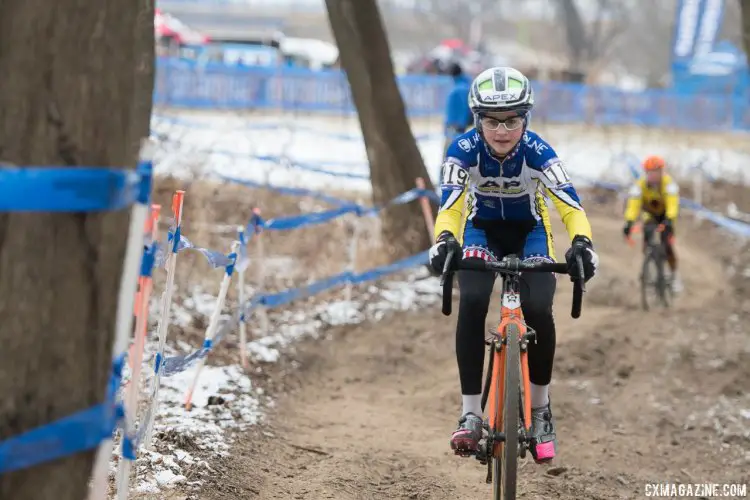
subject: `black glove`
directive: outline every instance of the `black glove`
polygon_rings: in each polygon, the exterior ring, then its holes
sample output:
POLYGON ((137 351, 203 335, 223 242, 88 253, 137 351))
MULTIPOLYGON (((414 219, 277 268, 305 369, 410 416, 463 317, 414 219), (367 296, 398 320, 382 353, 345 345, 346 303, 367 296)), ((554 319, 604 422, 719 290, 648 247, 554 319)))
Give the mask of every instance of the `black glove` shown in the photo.
POLYGON ((454 264, 458 262, 462 256, 462 250, 461 246, 453 235, 448 231, 443 231, 438 237, 436 242, 431 248, 429 252, 430 265, 436 273, 442 274, 448 252, 454 249, 454 264))
POLYGON ((632 230, 633 225, 633 221, 628 221, 624 224, 626 225, 623 228, 623 233, 626 238, 628 238, 629 237, 632 230))
POLYGON ((579 275, 576 256, 580 256, 582 260, 585 281, 590 280, 595 274, 598 267, 599 260, 598 255, 594 252, 591 240, 585 236, 581 235, 576 235, 573 240, 571 246, 565 254, 566 261, 571 271, 571 278, 576 279, 579 275))

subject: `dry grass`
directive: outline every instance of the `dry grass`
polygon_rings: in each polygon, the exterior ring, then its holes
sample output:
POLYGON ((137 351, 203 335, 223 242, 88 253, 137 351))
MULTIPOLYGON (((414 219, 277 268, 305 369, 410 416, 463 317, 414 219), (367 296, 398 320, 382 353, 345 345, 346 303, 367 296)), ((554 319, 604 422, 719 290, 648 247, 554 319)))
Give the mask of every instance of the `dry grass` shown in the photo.
MULTIPOLYGON (((265 290, 273 292, 299 286, 347 270, 350 260, 350 245, 356 224, 357 240, 355 271, 363 271, 389 262, 381 243, 378 217, 360 217, 350 214, 319 225, 284 231, 267 231, 261 235, 264 254, 259 265, 252 264, 246 276, 246 284, 256 286, 258 282, 258 274, 261 269, 266 273, 265 290)), ((161 231, 166 231, 171 213, 171 196, 178 189, 185 190, 183 221, 183 232, 195 245, 229 254, 231 243, 236 237, 236 227, 246 225, 254 208, 260 206, 264 219, 328 210, 335 207, 313 199, 288 196, 267 190, 203 180, 187 182, 170 177, 157 180, 153 201, 162 205, 161 231)), ((180 253, 176 278, 178 289, 187 291, 198 285, 208 292, 218 289, 221 270, 212 270, 200 254, 189 250, 180 253)), ((251 242, 249 250, 251 259, 259 259, 257 239, 251 242)), ((353 199, 349 196, 352 201, 368 203, 366 199, 353 199)), ((346 194, 339 193, 340 198, 347 199, 346 194)))

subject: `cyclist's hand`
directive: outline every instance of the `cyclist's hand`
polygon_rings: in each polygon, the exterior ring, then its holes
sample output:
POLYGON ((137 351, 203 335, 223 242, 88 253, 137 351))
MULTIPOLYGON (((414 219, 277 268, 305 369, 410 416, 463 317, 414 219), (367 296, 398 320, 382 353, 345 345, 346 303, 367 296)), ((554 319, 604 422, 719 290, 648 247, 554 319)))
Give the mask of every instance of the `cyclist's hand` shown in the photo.
POLYGON ((453 235, 448 231, 443 231, 438 237, 437 241, 430 249, 429 254, 430 264, 435 272, 442 274, 448 252, 453 248, 455 257, 454 263, 456 262, 461 258, 462 252, 461 246, 453 235))
POLYGON ((671 235, 673 232, 674 225, 673 220, 669 219, 664 219, 662 223, 664 227, 664 233, 667 235, 671 235))
POLYGON ((623 233, 626 238, 630 237, 631 230, 632 232, 633 222, 628 220, 623 228, 623 233))
POLYGON ((580 274, 577 265, 576 256, 580 255, 583 265, 584 277, 585 281, 590 280, 595 274, 597 270, 599 261, 598 255, 594 252, 592 243, 590 239, 581 235, 576 235, 571 246, 566 253, 566 261, 571 271, 571 277, 575 278, 580 274))

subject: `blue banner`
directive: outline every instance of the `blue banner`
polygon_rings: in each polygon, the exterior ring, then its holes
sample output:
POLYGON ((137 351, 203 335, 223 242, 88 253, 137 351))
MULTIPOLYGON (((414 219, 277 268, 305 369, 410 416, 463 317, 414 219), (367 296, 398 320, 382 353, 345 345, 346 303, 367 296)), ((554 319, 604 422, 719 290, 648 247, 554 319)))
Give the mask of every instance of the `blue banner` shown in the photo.
POLYGON ((725 0, 680 0, 676 12, 672 50, 672 61, 673 67, 686 66, 695 59, 703 57, 712 52, 723 18, 725 0))
MULTIPOLYGON (((331 113, 337 115, 353 115, 356 111, 350 96, 348 82, 341 71, 315 71, 297 68, 247 67, 230 67, 214 63, 199 65, 194 62, 160 58, 157 63, 157 73, 154 94, 154 105, 190 108, 331 113)), ((589 126, 606 125, 634 125, 710 131, 750 130, 750 103, 738 92, 690 95, 673 90, 653 89, 640 92, 630 92, 611 87, 597 87, 571 83, 538 81, 534 83, 538 105, 535 109, 535 119, 555 123, 584 123, 589 126)), ((686 67, 694 58, 696 46, 705 47, 715 39, 715 24, 721 21, 723 5, 715 0, 681 0, 673 48, 674 62, 686 67)), ((452 87, 451 78, 426 75, 405 75, 397 78, 409 117, 442 117, 447 97, 452 87)))
POLYGON ((708 54, 713 51, 716 40, 722 24, 723 18, 725 0, 704 0, 694 48, 694 58, 699 58, 708 54))
POLYGON ((702 9, 705 0, 679 0, 676 12, 673 37, 672 52, 672 64, 688 61, 693 57, 702 9))

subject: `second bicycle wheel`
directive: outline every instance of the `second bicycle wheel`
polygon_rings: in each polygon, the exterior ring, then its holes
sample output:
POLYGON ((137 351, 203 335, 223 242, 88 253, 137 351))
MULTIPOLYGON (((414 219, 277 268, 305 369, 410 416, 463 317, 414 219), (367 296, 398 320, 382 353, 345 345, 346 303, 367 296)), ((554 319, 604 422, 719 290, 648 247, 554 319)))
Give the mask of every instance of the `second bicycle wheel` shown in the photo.
POLYGON ((655 257, 657 273, 656 286, 657 292, 662 306, 666 308, 670 308, 672 301, 672 291, 671 276, 667 276, 665 271, 666 257, 666 252, 664 249, 660 249, 660 251, 656 253, 655 257))
POLYGON ((656 259, 652 251, 647 251, 642 264, 642 268, 640 277, 641 293, 641 300, 642 308, 647 312, 651 307, 651 303, 660 299, 657 285, 658 275, 658 271, 656 259))
POLYGON ((518 457, 518 444, 520 419, 518 406, 520 386, 520 347, 519 342, 520 330, 516 324, 509 324, 506 328, 506 359, 503 394, 503 410, 502 431, 505 436, 505 441, 500 447, 500 456, 493 459, 493 496, 495 500, 516 500, 516 492, 518 457))

